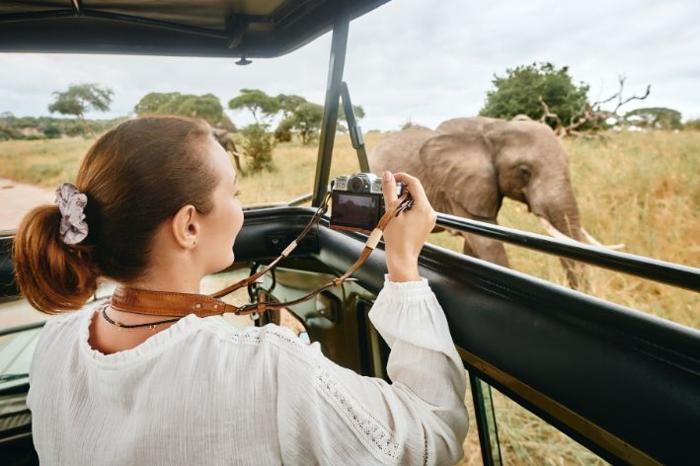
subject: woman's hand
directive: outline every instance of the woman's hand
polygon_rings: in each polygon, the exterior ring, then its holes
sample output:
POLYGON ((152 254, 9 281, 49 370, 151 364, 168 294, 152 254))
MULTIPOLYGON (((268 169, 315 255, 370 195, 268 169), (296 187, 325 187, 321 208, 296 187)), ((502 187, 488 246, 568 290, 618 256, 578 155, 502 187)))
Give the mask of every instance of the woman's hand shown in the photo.
POLYGON ((396 182, 403 182, 414 201, 410 210, 405 210, 397 217, 392 218, 383 232, 388 273, 390 281, 416 281, 420 279, 418 271, 418 256, 428 236, 434 227, 437 216, 429 202, 420 181, 416 178, 405 173, 398 173, 394 175, 387 171, 383 176, 383 193, 386 211, 395 208, 397 204, 396 182))

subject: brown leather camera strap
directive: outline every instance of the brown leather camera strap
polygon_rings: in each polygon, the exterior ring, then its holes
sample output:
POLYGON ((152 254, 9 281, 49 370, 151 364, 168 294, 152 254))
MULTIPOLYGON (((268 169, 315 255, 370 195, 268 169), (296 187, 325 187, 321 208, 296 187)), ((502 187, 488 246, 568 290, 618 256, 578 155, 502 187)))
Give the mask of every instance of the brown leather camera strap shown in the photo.
POLYGON ((285 302, 264 302, 252 303, 239 307, 226 303, 219 298, 253 282, 273 267, 282 259, 287 256, 308 232, 313 224, 318 221, 327 208, 328 195, 303 232, 284 250, 282 254, 261 271, 243 280, 210 295, 138 289, 132 287, 118 286, 111 297, 110 304, 114 310, 146 315, 178 317, 193 313, 200 317, 205 317, 227 313, 233 313, 237 315, 246 315, 256 312, 260 313, 268 310, 279 309, 306 301, 322 291, 340 285, 350 277, 367 259, 375 248, 382 236, 383 231, 391 219, 410 207, 412 203, 406 191, 399 199, 395 208, 386 211, 375 228, 370 234, 359 257, 344 274, 303 296, 294 300, 285 302))
POLYGON ((265 267, 256 273, 238 282, 209 295, 215 298, 219 298, 227 295, 254 282, 259 278, 276 266, 278 262, 290 255, 291 253, 308 233, 315 224, 319 221, 321 217, 327 210, 329 201, 332 193, 328 191, 325 196, 319 207, 312 218, 301 233, 297 237, 294 241, 292 241, 278 257, 265 267))

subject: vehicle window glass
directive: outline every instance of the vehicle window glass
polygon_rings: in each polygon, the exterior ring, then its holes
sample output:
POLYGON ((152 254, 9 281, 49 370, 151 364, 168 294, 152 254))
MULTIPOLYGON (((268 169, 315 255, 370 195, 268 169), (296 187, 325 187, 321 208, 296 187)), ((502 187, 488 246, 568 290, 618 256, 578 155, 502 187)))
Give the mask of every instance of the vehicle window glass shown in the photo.
POLYGON ((463 444, 464 456, 462 460, 459 464, 461 466, 474 466, 483 464, 479 435, 477 427, 472 392, 469 382, 469 371, 464 371, 467 379, 467 388, 465 398, 465 406, 467 407, 469 420, 469 428, 466 439, 463 444))
POLYGON ((504 465, 582 464, 589 465, 604 465, 609 464, 594 453, 502 393, 482 381, 481 385, 487 389, 490 388, 497 425, 497 435, 500 446, 500 452, 504 465))

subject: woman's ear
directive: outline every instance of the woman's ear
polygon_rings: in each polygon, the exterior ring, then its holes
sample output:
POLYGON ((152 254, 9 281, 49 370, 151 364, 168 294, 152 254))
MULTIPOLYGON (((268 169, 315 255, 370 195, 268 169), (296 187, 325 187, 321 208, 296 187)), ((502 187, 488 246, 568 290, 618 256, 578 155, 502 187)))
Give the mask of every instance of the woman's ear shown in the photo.
POLYGON ((192 249, 199 242, 201 229, 197 216, 196 208, 192 205, 188 204, 179 209, 172 218, 171 225, 171 231, 176 243, 186 249, 192 249))
POLYGON ((445 206, 434 204, 435 209, 445 211, 464 210, 474 217, 495 218, 500 207, 501 199, 498 188, 497 173, 493 164, 492 147, 490 143, 480 132, 463 132, 452 134, 443 134, 432 137, 421 147, 419 154, 426 176, 429 180, 424 181, 424 185, 430 184, 438 199, 443 199, 445 206))

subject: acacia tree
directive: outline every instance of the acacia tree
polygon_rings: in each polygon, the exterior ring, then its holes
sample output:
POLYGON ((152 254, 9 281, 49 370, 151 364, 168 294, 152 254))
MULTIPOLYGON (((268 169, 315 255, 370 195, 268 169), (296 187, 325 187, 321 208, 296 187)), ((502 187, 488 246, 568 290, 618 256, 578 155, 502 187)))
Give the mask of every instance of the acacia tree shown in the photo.
POLYGON ((231 99, 228 104, 229 108, 235 110, 246 109, 251 112, 256 123, 260 123, 258 116, 265 118, 269 118, 280 112, 280 104, 278 98, 267 95, 264 91, 256 89, 240 89, 240 95, 231 99))
POLYGON ((292 123, 292 130, 296 132, 305 146, 318 136, 323 117, 323 106, 309 102, 305 102, 297 107, 290 118, 292 123))
POLYGON ((646 128, 659 129, 683 129, 682 116, 680 112, 671 108, 659 107, 652 107, 650 108, 640 108, 626 113, 624 119, 626 124, 632 124, 646 128))
POLYGON ((276 141, 268 131, 269 125, 268 121, 281 110, 279 100, 258 89, 241 89, 239 95, 231 99, 228 104, 229 108, 235 110, 248 109, 253 116, 255 123, 248 125, 242 129, 244 151, 251 171, 274 170, 274 164, 272 158, 272 152, 276 141))
POLYGON ((51 113, 57 112, 66 115, 75 115, 79 120, 84 121, 84 114, 90 110, 107 112, 112 101, 113 91, 110 89, 94 83, 86 83, 82 84, 70 85, 68 90, 61 92, 57 91, 53 92, 54 100, 48 108, 51 113))
MULTIPOLYGON (((291 141, 291 134, 297 134, 304 145, 308 144, 318 138, 323 117, 323 106, 309 101, 302 97, 294 95, 281 95, 277 96, 283 117, 275 131, 275 136, 278 141, 291 141)), ((360 106, 353 106, 353 112, 358 120, 365 116, 364 109, 360 106)), ((345 119, 344 107, 340 107, 338 114, 338 120, 345 119)), ((342 123, 338 123, 337 130, 346 133, 347 129, 342 123)))
POLYGON ((225 113, 218 97, 210 93, 202 95, 182 94, 177 92, 165 93, 152 92, 143 97, 134 108, 134 112, 140 116, 148 114, 163 114, 178 115, 203 119, 213 126, 231 131, 236 128, 225 113))
POLYGON ((282 113, 283 120, 291 116, 299 105, 303 104, 308 102, 304 97, 296 95, 290 95, 280 94, 275 98, 277 99, 279 108, 282 113))

